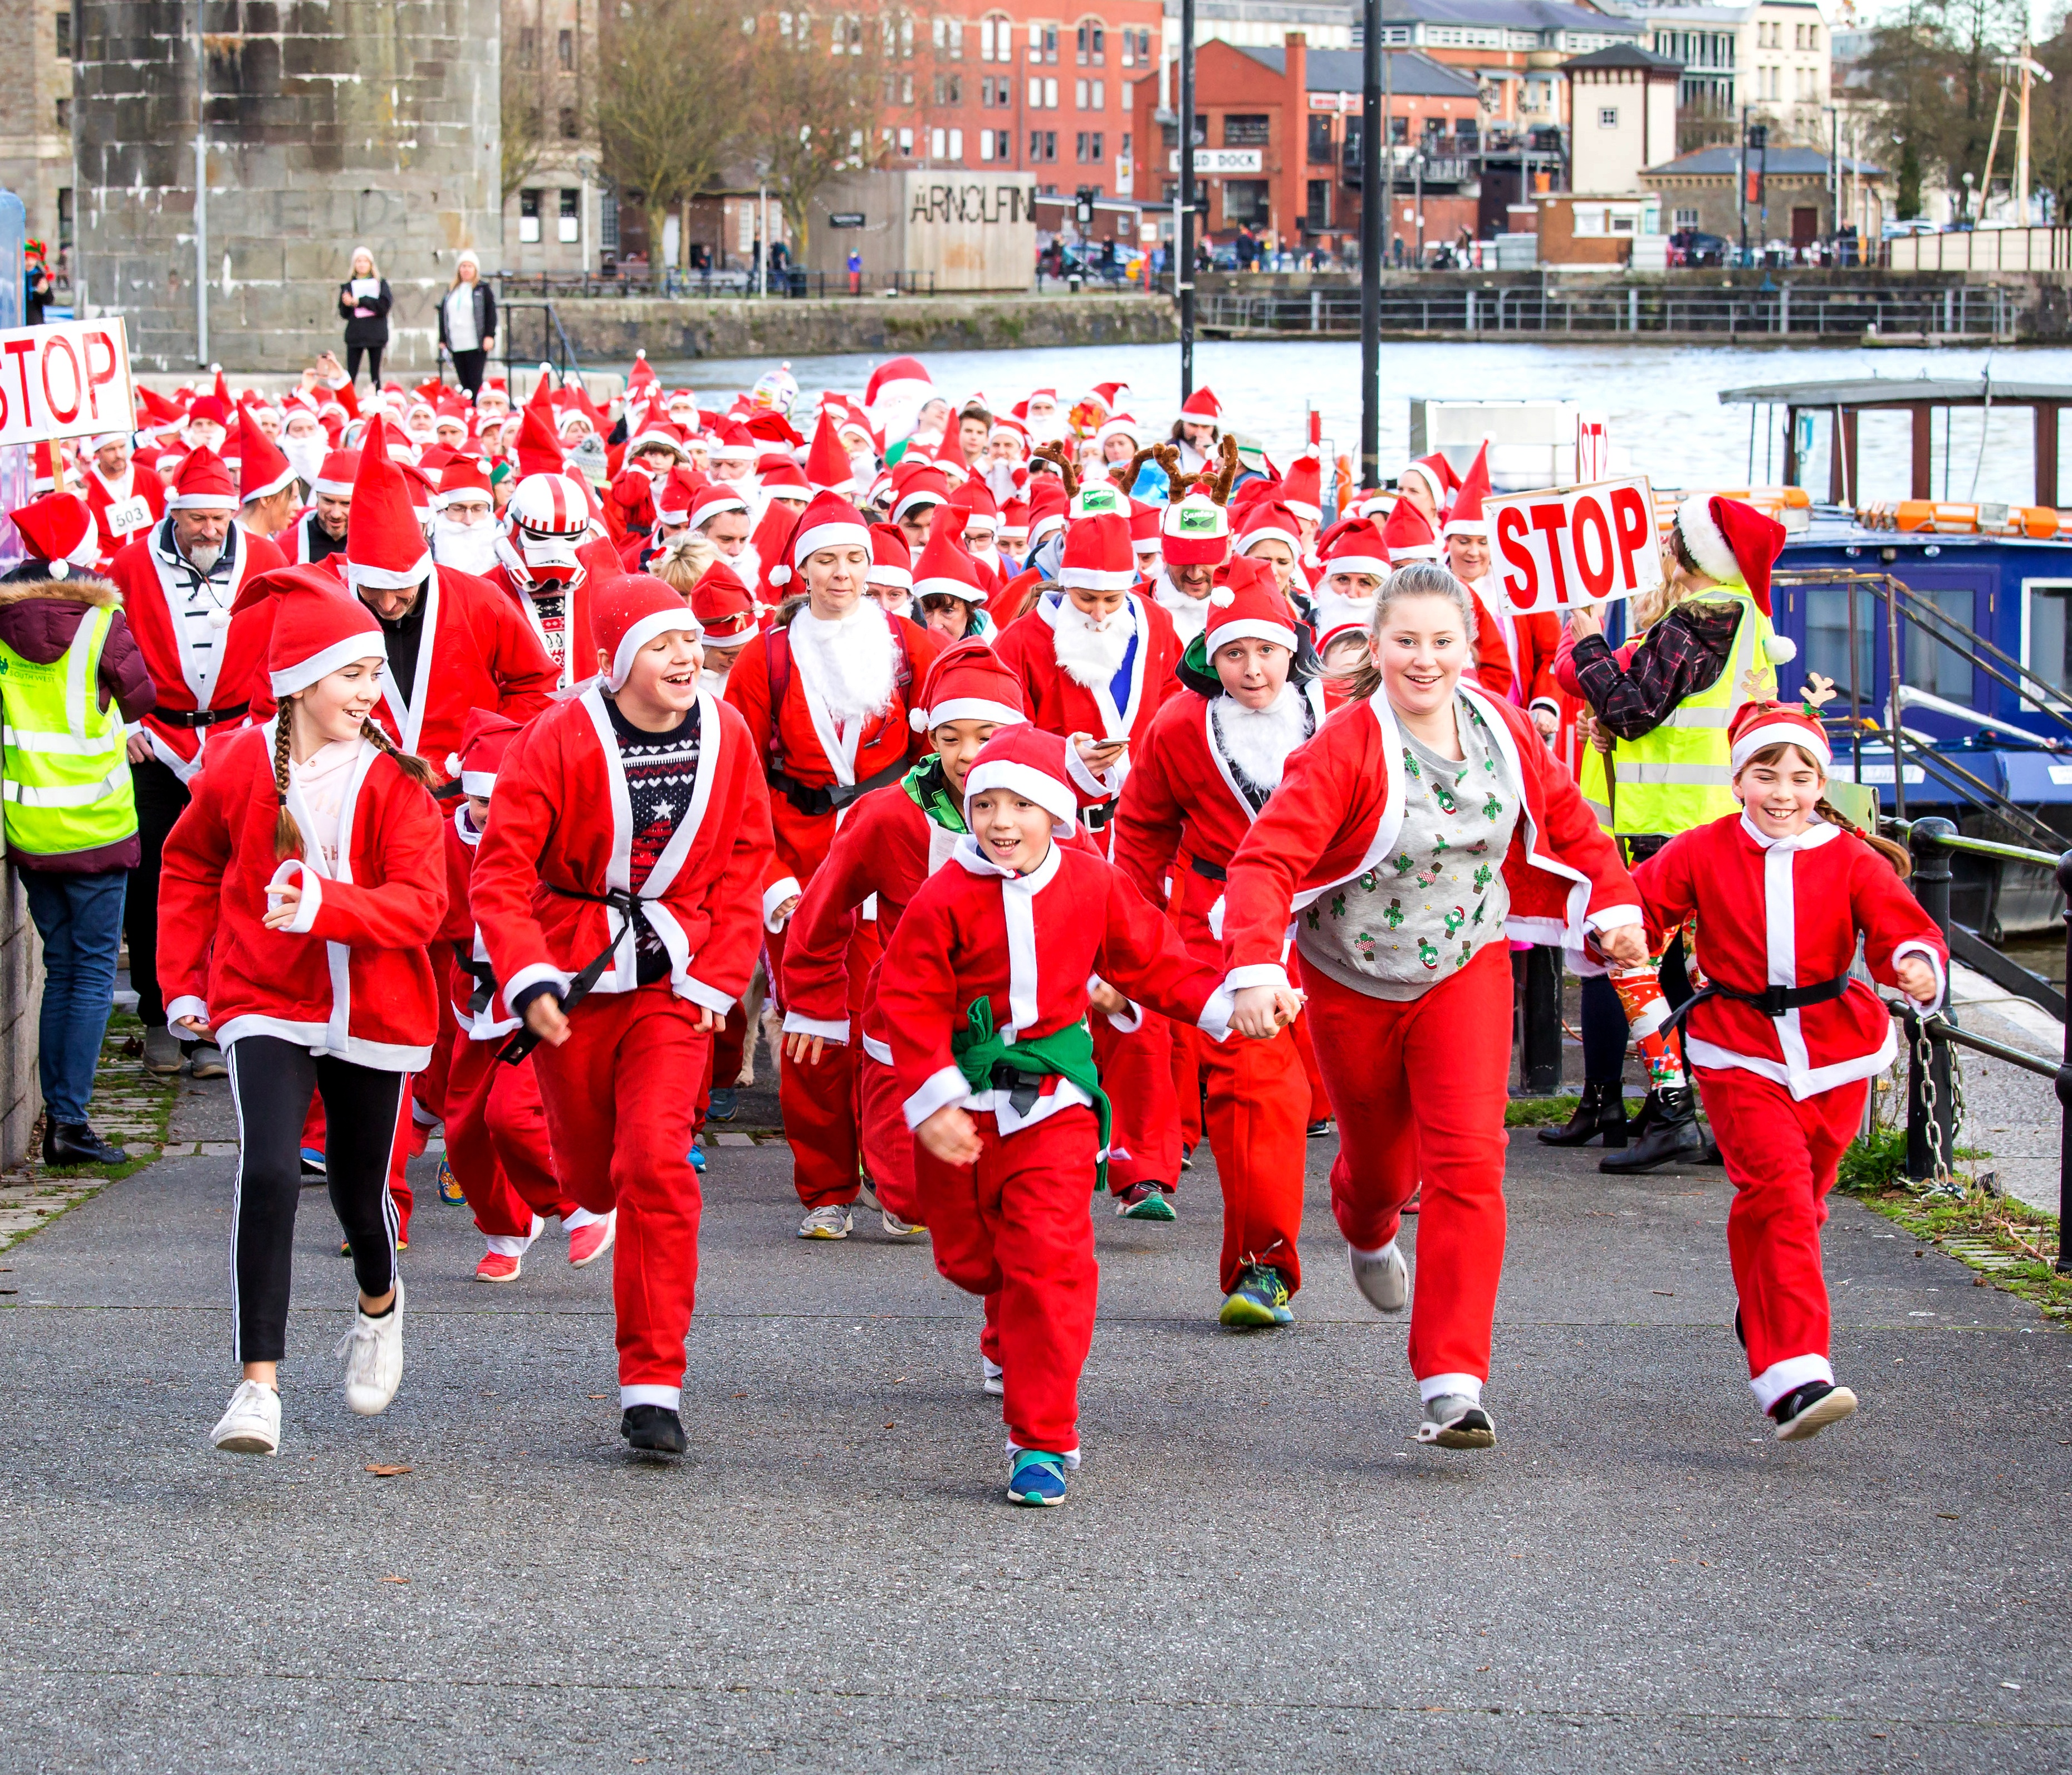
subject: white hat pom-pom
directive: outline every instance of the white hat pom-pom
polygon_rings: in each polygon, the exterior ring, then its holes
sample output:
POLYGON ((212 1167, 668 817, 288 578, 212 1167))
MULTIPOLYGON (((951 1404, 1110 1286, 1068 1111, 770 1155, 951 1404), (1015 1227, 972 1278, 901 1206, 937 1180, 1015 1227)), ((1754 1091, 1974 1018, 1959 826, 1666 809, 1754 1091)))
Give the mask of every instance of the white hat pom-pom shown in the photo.
POLYGON ((446 768, 450 777, 458 777, 462 772, 462 760, 458 753, 449 753, 446 761, 446 768))
POLYGON ((909 709, 909 719, 911 727, 916 731, 926 731, 928 725, 926 710, 917 706, 909 709))
POLYGON ((218 630, 226 628, 231 619, 231 612, 226 607, 217 606, 211 609, 208 614, 208 620, 211 627, 218 630))
POLYGON ((1769 661, 1775 664, 1787 663, 1797 657, 1799 650, 1795 643, 1785 636, 1773 634, 1764 643, 1764 651, 1769 661))
POLYGON ((1207 601, 1211 606, 1220 607, 1232 604, 1235 601, 1235 592, 1227 586, 1215 588, 1209 595, 1207 601))
POLYGON ((787 566, 781 564, 771 568, 768 576, 770 582, 773 586, 782 587, 788 583, 791 577, 791 570, 787 566))

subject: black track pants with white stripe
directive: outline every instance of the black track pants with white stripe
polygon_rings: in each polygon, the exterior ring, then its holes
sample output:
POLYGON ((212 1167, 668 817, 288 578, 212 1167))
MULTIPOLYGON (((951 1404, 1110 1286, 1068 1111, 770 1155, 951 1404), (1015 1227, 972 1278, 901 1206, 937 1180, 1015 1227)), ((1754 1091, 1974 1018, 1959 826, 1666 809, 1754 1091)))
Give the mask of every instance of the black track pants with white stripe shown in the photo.
POLYGON ((242 1362, 282 1360, 292 1274, 294 1224, 301 1193, 299 1138, 314 1092, 321 1093, 326 1110, 328 1184, 331 1202, 352 1248, 354 1273, 361 1292, 378 1298, 394 1283, 397 1221, 387 1183, 408 1074, 365 1067, 271 1036, 254 1035, 232 1042, 227 1054, 241 1146, 234 1201, 232 1262, 236 1359, 242 1362))

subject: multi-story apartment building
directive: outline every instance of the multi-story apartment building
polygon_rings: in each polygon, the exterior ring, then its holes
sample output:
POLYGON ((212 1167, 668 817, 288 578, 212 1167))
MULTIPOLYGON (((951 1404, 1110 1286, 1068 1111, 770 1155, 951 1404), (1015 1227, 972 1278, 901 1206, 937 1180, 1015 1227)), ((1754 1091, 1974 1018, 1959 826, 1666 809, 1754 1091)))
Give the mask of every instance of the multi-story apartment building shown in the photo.
POLYGON ((1742 110, 1788 141, 1811 145, 1827 141, 1825 109, 1830 105, 1832 47, 1827 20, 1819 0, 1747 0, 1747 3, 1679 5, 1660 0, 1605 0, 1626 11, 1646 28, 1652 50, 1681 63, 1684 69, 1679 97, 1679 146, 1684 149, 1736 139, 1742 110))
POLYGON ((593 124, 598 0, 503 0, 504 243, 502 269, 514 271, 578 271, 596 267, 604 251, 616 252, 617 197, 602 180, 593 124))
POLYGON ((68 261, 72 242, 74 180, 72 125, 73 34, 76 21, 71 0, 7 0, 0 7, 0 185, 17 193, 26 207, 29 236, 43 241, 55 267, 68 261))

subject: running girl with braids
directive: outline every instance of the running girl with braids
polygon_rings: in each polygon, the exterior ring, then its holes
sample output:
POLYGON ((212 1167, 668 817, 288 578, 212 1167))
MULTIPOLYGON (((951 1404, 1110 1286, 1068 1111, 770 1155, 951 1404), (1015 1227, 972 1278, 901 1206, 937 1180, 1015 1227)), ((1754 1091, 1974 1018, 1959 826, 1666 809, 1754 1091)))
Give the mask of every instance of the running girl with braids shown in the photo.
POLYGON ((159 973, 173 1024, 226 1052, 241 1149, 232 1217, 233 1350, 242 1378, 212 1435, 216 1447, 233 1452, 276 1453, 282 1433, 278 1367, 285 1355, 294 1224, 301 1188, 299 1135, 313 1096, 321 1095, 329 1122, 328 1188, 353 1256, 359 1311, 344 1341, 346 1403, 363 1416, 382 1412, 401 1381, 403 1290, 396 1265, 397 1219, 386 1181, 410 1075, 428 1060, 438 1024, 437 990, 427 948, 439 927, 446 899, 441 817, 430 794, 430 767, 400 751, 369 716, 381 691, 383 644, 379 621, 321 566, 278 569, 261 583, 277 599, 268 657, 274 719, 220 739, 166 843, 159 910, 159 973))

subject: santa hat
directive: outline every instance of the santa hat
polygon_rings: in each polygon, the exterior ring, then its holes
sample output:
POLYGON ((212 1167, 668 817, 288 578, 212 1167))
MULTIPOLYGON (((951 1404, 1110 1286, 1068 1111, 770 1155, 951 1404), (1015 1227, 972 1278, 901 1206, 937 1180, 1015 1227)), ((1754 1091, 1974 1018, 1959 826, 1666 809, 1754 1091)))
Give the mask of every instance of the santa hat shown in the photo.
POLYGON ((1289 608, 1270 568, 1264 563, 1241 558, 1218 570, 1215 585, 1209 595, 1205 639, 1209 655, 1231 641, 1249 638, 1274 643, 1293 651, 1298 640, 1289 608))
POLYGON ((1028 540, 1032 549, 1039 545, 1053 532, 1064 527, 1069 501, 1061 480, 1054 476, 1042 476, 1031 480, 1027 498, 1028 540))
POLYGON ((1399 478, 1399 487, 1414 476, 1422 480, 1429 489, 1436 513, 1445 512, 1449 493, 1460 485, 1459 478, 1441 452, 1433 452, 1408 464, 1399 478))
POLYGON ((1086 398, 1097 406, 1103 413, 1123 417, 1116 412, 1117 402, 1129 387, 1126 383, 1117 381, 1093 385, 1086 398))
POLYGON ((270 694, 278 700, 298 692, 336 670, 360 660, 386 658, 380 623, 360 600, 343 592, 335 575, 324 565, 288 566, 262 575, 237 602, 240 609, 264 595, 277 599, 268 655, 270 694))
MULTIPOLYGON (((939 468, 926 463, 906 473, 894 473, 894 503, 891 515, 895 523, 921 507, 947 503, 949 497, 949 488, 939 468)), ((907 465, 902 462, 900 467, 904 471, 907 465)))
POLYGON ((903 533, 894 523, 881 522, 870 525, 873 561, 866 576, 866 585, 911 591, 914 585, 911 552, 903 533))
POLYGON ((854 490, 854 472, 849 452, 843 447, 834 411, 824 404, 821 409, 805 467, 805 479, 813 491, 827 490, 845 495, 854 490))
POLYGON ((935 517, 927 540, 913 568, 913 594, 917 599, 932 594, 945 594, 972 604, 985 603, 988 593, 978 577, 976 566, 960 542, 967 514, 954 507, 946 507, 935 517))
POLYGON ((1300 560, 1302 550, 1296 513, 1284 501, 1274 500, 1257 502, 1248 515, 1236 542, 1240 555, 1246 555, 1255 544, 1269 540, 1278 541, 1288 547, 1293 558, 1300 560))
POLYGON ((1128 414, 1117 414, 1108 418, 1099 427, 1096 434, 1096 442, 1104 451, 1111 439, 1118 437, 1127 438, 1133 447, 1141 447, 1143 441, 1141 429, 1136 421, 1128 414))
POLYGON ((1328 545, 1322 562, 1326 573, 1364 574, 1381 580, 1389 572, 1389 554, 1380 529, 1370 519, 1357 518, 1335 526, 1336 533, 1328 545))
POLYGON ((55 492, 15 508, 10 515, 29 551, 30 561, 47 564, 43 577, 64 580, 78 569, 92 569, 99 558, 98 540, 90 509, 81 498, 68 492, 55 492))
POLYGON ((323 460, 311 493, 329 497, 350 499, 359 472, 360 459, 359 449, 330 451, 323 460))
POLYGON ((745 427, 738 422, 730 422, 717 428, 714 441, 708 447, 708 456, 720 460, 751 463, 759 453, 754 439, 745 427))
POLYGON ((548 368, 544 364, 532 395, 524 407, 516 447, 518 471, 521 479, 537 474, 562 474, 565 460, 554 421, 548 368))
POLYGON ((458 780, 463 794, 485 798, 492 795, 499 768, 507 748, 522 729, 521 724, 500 713, 477 707, 470 710, 464 721, 458 751, 447 757, 445 766, 450 777, 458 780))
POLYGON ((165 504, 168 511, 195 511, 235 513, 239 503, 228 465, 213 451, 202 447, 193 451, 180 465, 165 504))
POLYGON ((359 474, 354 484, 343 570, 347 585, 356 592, 361 587, 397 590, 419 584, 433 572, 433 563, 404 467, 391 459, 385 447, 384 422, 378 414, 371 422, 363 443, 359 474))
POLYGON ((1128 504, 1127 495, 1105 480, 1085 482, 1071 500, 1067 513, 1072 521, 1096 515, 1109 514, 1127 517, 1128 504))
POLYGON ((1161 529, 1163 507, 1133 499, 1129 500, 1129 521, 1133 552, 1140 555, 1161 552, 1163 540, 1161 529))
POLYGON ((261 428, 249 408, 240 408, 239 416, 239 491, 240 504, 269 497, 293 484, 298 478, 284 455, 261 428))
POLYGON ((871 539, 868 525, 856 509, 837 492, 827 492, 816 495, 799 517, 783 550, 783 560, 767 571, 771 585, 781 588, 790 587, 804 561, 821 550, 850 546, 870 548, 871 539))
POLYGON ((1412 502, 1407 500, 1398 502, 1382 532, 1382 540, 1390 562, 1398 565, 1414 561, 1441 559, 1443 551, 1429 518, 1412 502))
POLYGON ((1297 517, 1313 524, 1321 522, 1322 465, 1317 455, 1309 454, 1294 459, 1283 478, 1280 500, 1297 517))
POLYGON ((984 481, 974 476, 955 490, 948 504, 965 514, 963 528, 967 534, 976 529, 989 535, 997 532, 999 527, 1000 509, 984 481))
POLYGON ((1052 816, 1054 837, 1070 837, 1079 817, 1079 797, 1071 773, 1069 744, 1065 736, 1037 727, 1023 719, 997 731, 980 750, 966 777, 964 802, 966 824, 970 824, 972 805, 976 796, 989 790, 1001 789, 1041 807, 1052 816))
POLYGON ((493 502, 493 492, 486 467, 479 459, 470 456, 456 456, 442 470, 434 503, 438 509, 456 500, 466 503, 493 502))
POLYGON ((638 434, 631 439, 625 447, 627 457, 636 456, 644 451, 666 451, 679 463, 689 460, 681 430, 668 420, 651 416, 643 422, 638 434))
POLYGON ((1483 511, 1483 501, 1490 492, 1487 459, 1488 441, 1483 441, 1466 476, 1461 480, 1441 533, 1449 537, 1457 535, 1489 540, 1491 529, 1483 511))
POLYGON ((1223 507, 1203 493, 1194 492, 1165 507, 1161 528, 1164 557, 1169 565, 1216 565, 1226 559, 1229 551, 1229 517, 1223 507))
POLYGON ((932 397, 936 392, 928 372, 918 359, 910 356, 893 357, 874 370, 869 379, 864 395, 864 404, 875 415, 890 408, 902 406, 918 406, 932 397))
POLYGON ((1127 591, 1137 579, 1127 520, 1116 513, 1103 513, 1078 519, 1067 528, 1057 580, 1064 587, 1103 591, 1127 591))
POLYGON ((994 419, 988 439, 1002 435, 1013 439, 1024 457, 1028 455, 1031 443, 1030 435, 1026 425, 1019 420, 1012 417, 1002 417, 994 419))
POLYGON ((926 675, 921 695, 910 711, 909 719, 915 730, 926 732, 951 721, 969 719, 1005 726, 1026 722, 1026 701, 1019 677, 1001 661, 990 644, 973 636, 953 644, 938 656, 926 675))
POLYGON ((1219 426, 1223 414, 1220 402, 1210 389, 1204 386, 1194 390, 1182 404, 1180 411, 1182 418, 1189 422, 1219 426))
POLYGON ((196 422, 213 422, 228 432, 231 403, 225 398, 212 394, 197 397, 188 407, 185 422, 191 426, 196 422))
POLYGON ((1773 746, 1785 743, 1798 746, 1817 763, 1824 777, 1832 761, 1832 746, 1819 719, 1805 713, 1803 709, 1767 701, 1746 703, 1734 716, 1729 727, 1731 772, 1737 775, 1755 755, 1773 746))
POLYGON ((689 521, 693 529, 699 528, 712 518, 728 511, 748 512, 746 500, 729 483, 707 483, 697 488, 691 500, 689 521))
MULTIPOLYGON (((1770 574, 1787 535, 1782 525, 1744 502, 1700 493, 1685 499, 1677 508, 1675 525, 1700 573, 1723 584, 1745 586, 1766 620, 1771 616, 1770 574)), ((1772 660, 1789 659, 1792 655, 1770 653, 1772 660)))
POLYGON ((684 632, 702 642, 704 630, 691 607, 672 586, 650 574, 618 575, 604 582, 594 596, 591 608, 593 632, 599 646, 613 661, 604 677, 606 688, 615 694, 623 688, 635 657, 653 640, 665 633, 684 632))
POLYGON ((714 560, 696 584, 690 595, 690 608, 703 629, 704 646, 729 649, 744 645, 758 632, 754 603, 748 591, 727 561, 714 560))
MULTIPOLYGON (((654 491, 656 524, 674 529, 687 525, 697 497, 708 484, 703 477, 680 464, 673 466, 654 491)), ((742 503, 735 496, 736 504, 742 503)))
POLYGON ((635 363, 628 374, 624 389, 625 397, 629 404, 650 398, 656 390, 658 381, 652 365, 648 363, 644 348, 636 349, 635 363))

